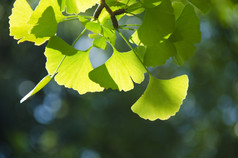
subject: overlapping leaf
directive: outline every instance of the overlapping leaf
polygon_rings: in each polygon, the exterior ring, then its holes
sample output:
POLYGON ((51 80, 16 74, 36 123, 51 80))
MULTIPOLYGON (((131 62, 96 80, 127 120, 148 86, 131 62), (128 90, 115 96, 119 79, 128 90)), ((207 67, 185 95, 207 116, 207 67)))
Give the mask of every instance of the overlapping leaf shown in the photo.
POLYGON ((30 18, 30 17, 33 12, 33 11, 30 6, 26 0, 16 0, 13 7, 11 16, 9 17, 10 31, 10 36, 14 36, 14 38, 18 40, 19 39, 23 38, 28 32, 31 26, 27 23, 30 18))
POLYGON ((144 45, 155 45, 158 43, 174 31, 175 25, 175 18, 173 12, 172 4, 171 4, 170 0, 163 0, 160 5, 157 6, 153 8, 147 8, 145 11, 145 16, 143 22, 141 26, 138 30, 138 35, 141 41, 144 45))
POLYGON ((57 72, 58 72, 56 76, 55 77, 56 82, 60 85, 64 85, 65 87, 72 88, 76 90, 81 94, 84 94, 88 92, 98 92, 103 90, 103 88, 101 87, 96 83, 90 80, 88 76, 88 73, 93 70, 92 66, 89 59, 89 50, 85 51, 81 51, 77 50, 70 46, 61 39, 57 37, 52 37, 49 41, 46 48, 45 53, 46 58, 47 56, 46 68, 49 74, 54 74, 58 66, 61 62, 64 57, 65 57, 57 72))
MULTIPOLYGON (((101 0, 91 0, 87 1, 79 0, 41 0, 39 4, 33 12, 26 0, 16 0, 10 19, 10 35, 21 42, 26 41, 31 41, 39 45, 50 39, 46 47, 45 56, 47 57, 46 68, 49 74, 27 95, 22 99, 24 100, 31 96, 47 84, 56 73, 55 79, 57 83, 76 90, 81 94, 89 92, 99 92, 106 88, 116 89, 120 91, 128 91, 134 88, 134 82, 139 84, 144 80, 145 66, 156 66, 164 64, 170 57, 175 56, 180 65, 189 58, 194 52, 196 47, 193 45, 199 42, 201 37, 199 20, 192 5, 184 5, 190 2, 199 8, 203 11, 207 11, 207 6, 203 7, 202 4, 209 4, 204 0, 187 0, 177 1, 173 0, 173 6, 170 0, 119 0, 121 1, 110 0, 106 1, 109 7, 114 11, 122 8, 134 14, 138 14, 145 10, 144 18, 141 26, 134 34, 131 39, 133 43, 137 44, 137 48, 128 52, 118 52, 114 47, 116 40, 116 31, 113 26, 111 16, 104 8, 100 14, 97 21, 90 20, 81 16, 77 16, 88 31, 94 32, 88 36, 94 39, 92 46, 106 50, 107 42, 111 44, 114 50, 113 55, 102 65, 93 69, 89 59, 89 49, 85 51, 79 51, 70 46, 61 39, 55 36, 57 28, 57 24, 63 20, 62 12, 66 7, 66 12, 70 14, 77 14, 97 4, 101 0)), ((159 119, 164 120, 169 118, 177 113, 186 96, 188 87, 188 77, 185 75, 168 80, 159 80, 150 75, 150 81, 146 90, 140 99, 132 106, 132 110, 143 118, 151 120, 159 119)), ((116 15, 117 21, 126 14, 116 15)))
POLYGON ((205 13, 208 12, 211 6, 211 1, 209 0, 187 0, 190 1, 192 3, 203 12, 205 13))
POLYGON ((176 22, 176 28, 173 34, 171 35, 170 40, 173 41, 174 44, 176 48, 177 52, 176 58, 179 64, 183 64, 188 58, 192 56, 196 49, 195 45, 193 44, 198 43, 199 43, 201 39, 200 25, 200 21, 195 12, 193 7, 190 5, 186 5, 183 10, 180 16, 176 22))
POLYGON ((168 40, 164 40, 155 45, 151 46, 147 46, 146 52, 144 57, 144 61, 145 65, 153 67, 165 64, 166 61, 171 57, 176 55, 176 49, 172 42, 168 40))
POLYGON ((140 0, 140 1, 145 8, 153 8, 159 5, 160 5, 161 1, 164 1, 162 0, 140 0))
POLYGON ((141 83, 144 79, 144 74, 146 71, 142 64, 133 51, 125 52, 122 53, 118 52, 114 47, 114 52, 112 56, 106 62, 106 63, 98 67, 91 72, 89 74, 90 79, 97 83, 98 83, 103 87, 108 88, 121 90, 126 91, 128 91, 134 88, 133 80, 136 83, 141 83))
POLYGON ((148 119, 152 121, 158 119, 165 120, 173 116, 178 112, 181 105, 187 94, 188 84, 188 77, 185 75, 168 80, 160 80, 150 76, 150 81, 148 85, 146 90, 142 96, 132 107, 132 111, 136 113, 141 117, 145 119, 148 119))
POLYGON ((176 51, 171 41, 167 39, 174 30, 175 26, 175 17, 173 13, 173 9, 170 1, 168 0, 163 0, 158 6, 151 8, 147 8, 145 11, 145 15, 144 20, 142 24, 137 33, 134 34, 132 40, 138 44, 141 42, 145 45, 147 46, 144 62, 146 66, 154 66, 163 65, 166 61, 168 59, 176 54, 176 51))
POLYGON ((103 36, 95 34, 89 34, 89 37, 93 39, 94 39, 93 44, 94 47, 103 49, 104 51, 106 49, 107 45, 105 38, 103 36))
POLYGON ((101 0, 58 0, 61 7, 62 12, 64 9, 65 11, 65 6, 66 8, 66 12, 69 14, 77 14, 81 12, 85 12, 88 8, 90 8, 100 1, 101 0))
POLYGON ((57 30, 57 25, 64 17, 61 12, 58 4, 57 0, 41 0, 40 2, 34 11, 32 10, 26 0, 16 0, 15 4, 14 2, 14 7, 12 11, 12 14, 9 19, 10 19, 9 24, 10 22, 10 35, 15 37, 13 38, 18 39, 19 39, 19 44, 20 42, 29 41, 33 42, 37 45, 40 45, 50 38, 52 36, 54 36, 57 30))

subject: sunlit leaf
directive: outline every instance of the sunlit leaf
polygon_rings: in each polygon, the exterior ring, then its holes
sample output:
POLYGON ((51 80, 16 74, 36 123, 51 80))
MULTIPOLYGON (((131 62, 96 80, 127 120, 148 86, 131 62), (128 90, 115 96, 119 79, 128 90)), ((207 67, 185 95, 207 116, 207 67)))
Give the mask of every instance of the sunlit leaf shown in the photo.
POLYGON ((59 1, 61 8, 61 10, 64 10, 66 6, 66 12, 69 14, 77 14, 81 12, 85 12, 88 8, 90 8, 99 2, 101 0, 61 0, 59 1))
POLYGON ((26 41, 30 41, 35 43, 36 45, 40 45, 50 38, 52 36, 54 36, 57 30, 57 25, 64 17, 61 12, 57 0, 41 0, 40 2, 34 11, 30 8, 29 4, 24 0, 17 0, 14 5, 14 7, 12 11, 12 15, 10 17, 10 35, 15 37, 15 39, 19 39, 18 43, 26 41))
POLYGON ((81 22, 85 27, 86 28, 96 34, 99 34, 103 36, 104 38, 105 39, 113 45, 115 45, 116 39, 116 32, 113 28, 111 23, 110 22, 110 27, 107 23, 103 23, 103 21, 105 22, 102 18, 102 23, 99 23, 95 21, 91 21, 83 17, 78 16, 80 17, 79 18, 81 22), (108 28, 109 27, 111 28, 108 28))
MULTIPOLYGON (((101 13, 98 19, 101 25, 105 26, 103 27, 107 27, 107 28, 112 30, 113 29, 114 29, 112 22, 111 15, 107 12, 105 8, 104 8, 101 13)), ((121 14, 119 15, 116 16, 117 21, 118 21, 126 14, 121 14)), ((118 9, 120 9, 120 7, 111 7, 111 10, 114 11, 118 9)))
POLYGON ((49 83, 53 77, 55 75, 50 76, 52 75, 48 75, 46 76, 35 86, 33 90, 32 90, 26 95, 21 99, 20 103, 22 103, 30 97, 37 93, 39 91, 43 88, 45 87, 45 85, 49 83))
POLYGON ((10 31, 10 36, 14 36, 14 39, 20 39, 25 36, 28 32, 31 26, 28 24, 27 23, 30 17, 33 12, 33 11, 30 6, 26 0, 16 0, 13 7, 11 16, 9 17, 10 31))
POLYGON ((134 53, 133 51, 125 52, 122 53, 118 52, 114 47, 114 52, 112 56, 106 62, 106 63, 96 68, 91 72, 89 74, 90 79, 98 83, 103 87, 107 89, 109 88, 121 90, 126 91, 128 91, 134 88, 133 80, 136 83, 141 83, 144 79, 144 74, 146 71, 140 61, 134 53))
POLYGON ((40 45, 44 43, 46 41, 51 37, 55 35, 57 30, 57 21, 56 21, 54 12, 52 7, 48 7, 43 13, 41 17, 39 18, 37 23, 33 26, 32 26, 29 31, 31 31, 21 39, 20 38, 19 42, 28 41, 36 42, 35 43, 36 45, 40 45))
POLYGON ((93 46, 97 48, 100 48, 104 50, 106 49, 107 45, 105 38, 102 36, 99 35, 95 37, 93 41, 93 46))
POLYGON ((46 48, 45 53, 46 58, 47 56, 46 68, 49 74, 53 74, 57 67, 64 57, 65 55, 65 58, 59 68, 55 77, 56 82, 60 85, 64 85, 65 87, 72 88, 76 90, 81 94, 83 94, 89 92, 98 92, 103 90, 103 88, 89 79, 88 74, 89 72, 93 70, 92 66, 89 59, 89 50, 85 51, 80 51, 75 49, 66 43, 61 39, 57 37, 52 37, 49 41, 46 48))
POLYGON ((59 4, 58 4, 57 0, 40 0, 39 4, 38 5, 32 14, 29 21, 27 22, 30 24, 31 24, 35 25, 38 21, 41 16, 42 18, 42 15, 48 7, 52 7, 54 11, 56 21, 59 22, 64 18, 63 14, 61 13, 59 4))
POLYGON ((167 80, 163 80, 157 79, 151 76, 150 77, 150 81, 143 95, 137 101, 132 107, 132 111, 137 114, 141 117, 145 119, 148 119, 152 121, 158 119, 165 120, 170 118, 170 117, 175 115, 179 110, 181 105, 187 94, 188 84, 188 78, 185 74, 181 76, 167 80))

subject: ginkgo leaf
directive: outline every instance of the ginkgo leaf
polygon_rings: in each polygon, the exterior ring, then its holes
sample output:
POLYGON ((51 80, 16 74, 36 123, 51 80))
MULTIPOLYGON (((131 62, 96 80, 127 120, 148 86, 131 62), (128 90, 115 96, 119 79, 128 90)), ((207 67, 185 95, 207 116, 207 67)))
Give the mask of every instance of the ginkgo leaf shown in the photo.
POLYGON ((176 58, 179 64, 183 64, 187 59, 193 55, 196 48, 194 45, 195 43, 199 43, 201 39, 200 25, 200 21, 195 12, 193 7, 190 5, 186 5, 183 10, 180 16, 176 22, 176 27, 174 33, 170 36, 170 40, 173 41, 176 48, 177 52, 176 58))
POLYGON ((44 85, 46 85, 50 82, 54 75, 50 76, 52 75, 48 75, 46 76, 35 86, 33 90, 32 90, 26 95, 21 99, 20 103, 22 103, 30 97, 37 93, 39 91, 43 88, 46 86, 44 85))
POLYGON ((152 8, 157 6, 160 5, 161 1, 164 1, 162 0, 140 0, 140 1, 143 5, 145 8, 152 8))
POLYGON ((144 74, 146 71, 144 67, 133 51, 125 52, 122 53, 118 52, 114 47, 114 51, 112 56, 106 62, 106 63, 96 68, 91 72, 89 74, 90 79, 97 83, 98 83, 103 87, 107 89, 109 88, 121 90, 126 91, 128 91, 134 88, 134 86, 133 81, 138 84, 142 82, 144 79, 144 74))
POLYGON ((130 42, 137 45, 138 46, 143 45, 143 44, 140 39, 138 35, 138 31, 135 31, 131 36, 129 40, 130 42))
POLYGON ((146 45, 155 45, 160 41, 173 32, 175 27, 175 18, 170 0, 162 0, 162 3, 159 5, 153 8, 147 8, 145 11, 145 16, 142 24, 138 30, 138 35, 141 42, 146 45))
POLYGON ((211 1, 209 0, 188 0, 192 3, 204 13, 208 12, 211 6, 211 1))
POLYGON ((188 79, 187 75, 184 75, 168 80, 163 80, 157 79, 151 76, 150 75, 150 80, 148 85, 143 95, 136 102, 131 108, 133 112, 137 114, 141 117, 145 119, 148 119, 152 121, 158 119, 165 120, 170 118, 170 117, 175 115, 179 110, 181 105, 187 94, 188 84, 188 79))
POLYGON ((42 15, 48 7, 52 7, 53 8, 56 20, 59 23, 62 19, 66 18, 65 17, 60 10, 60 7, 57 0, 40 0, 40 1, 36 8, 32 14, 28 22, 28 24, 31 24, 35 25, 38 21, 41 16, 42 18, 42 15))
POLYGON ((116 39, 116 31, 104 26, 103 23, 98 23, 95 21, 91 21, 83 17, 79 16, 79 19, 81 22, 85 27, 87 29, 93 32, 93 33, 102 35, 104 38, 105 39, 113 45, 115 45, 116 39))
POLYGON ((13 8, 9 23, 10 23, 10 35, 15 37, 13 38, 18 39, 19 39, 18 43, 26 41, 30 41, 35 43, 36 45, 40 45, 50 38, 52 36, 54 36, 57 30, 57 25, 64 17, 61 12, 57 0, 41 0, 40 2, 34 11, 32 10, 26 0, 17 0, 14 4, 14 8, 13 8))
MULTIPOLYGON (((111 16, 106 10, 105 7, 101 12, 98 19, 101 25, 102 25, 107 28, 112 30, 113 29, 114 29, 112 21, 111 16)), ((121 9, 121 7, 117 7, 115 7, 117 6, 111 7, 109 8, 113 11, 120 9, 121 9)), ((117 21, 118 21, 126 14, 121 14, 119 15, 116 16, 117 21)))
POLYGON ((51 37, 55 35, 57 30, 57 24, 58 24, 55 18, 55 15, 52 7, 48 7, 43 13, 41 17, 39 18, 37 23, 29 29, 29 30, 28 34, 23 37, 23 38, 19 40, 19 44, 20 42, 29 41, 35 42, 35 45, 40 45, 44 43, 46 41, 51 37))
POLYGON ((180 16, 185 6, 184 4, 180 2, 174 1, 172 4, 172 6, 174 10, 175 19, 177 20, 180 16))
POLYGON ((106 49, 107 45, 105 38, 102 36, 98 35, 95 39, 94 37, 93 44, 93 46, 97 48, 100 48, 104 50, 106 49))
POLYGON ((101 87, 96 83, 90 80, 88 76, 88 73, 93 70, 93 68, 90 62, 89 57, 89 50, 85 51, 80 51, 75 49, 66 43, 61 39, 57 37, 52 37, 49 41, 46 47, 45 54, 46 58, 47 56, 46 68, 49 74, 53 74, 57 68, 59 66, 59 68, 55 77, 56 82, 60 85, 64 85, 65 87, 72 88, 76 90, 81 94, 84 94, 88 92, 96 92, 103 91, 103 88, 101 87), (62 59, 64 60, 60 66, 58 65, 61 63, 62 59))
POLYGON ((61 8, 61 10, 64 10, 66 6, 66 12, 69 14, 77 14, 81 12, 85 12, 88 8, 90 8, 99 2, 101 0, 61 0, 59 1, 61 8))
POLYGON ((172 42, 168 40, 164 40, 157 44, 152 46, 147 46, 146 51, 144 57, 144 62, 146 66, 150 66, 153 67, 165 64, 168 59, 173 56, 176 55, 176 49, 172 42))
POLYGON ((11 16, 9 17, 10 31, 10 36, 14 36, 14 39, 20 39, 25 36, 28 32, 31 26, 32 25, 27 24, 28 20, 29 20, 31 15, 33 12, 33 11, 30 6, 26 0, 16 0, 13 7, 11 16))

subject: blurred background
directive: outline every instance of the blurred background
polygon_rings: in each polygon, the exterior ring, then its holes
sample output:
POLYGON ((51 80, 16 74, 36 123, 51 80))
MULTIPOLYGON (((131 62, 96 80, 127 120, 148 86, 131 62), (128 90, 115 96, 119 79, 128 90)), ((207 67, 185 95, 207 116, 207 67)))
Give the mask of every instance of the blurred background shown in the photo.
MULTIPOLYGON (((45 69, 44 45, 39 47, 27 42, 18 45, 16 40, 9 36, 8 17, 11 13, 14 0, 0 0, 0 158, 103 158, 220 158, 238 158, 238 152, 238 24, 238 2, 234 0, 212 0, 212 9, 206 14, 199 14, 201 19, 202 42, 198 44, 196 53, 184 66, 178 67, 169 61, 166 65, 153 69, 153 74, 159 78, 165 78, 186 73, 190 79, 190 85, 187 98, 177 115, 166 121, 157 120, 153 122, 142 119, 131 111, 130 107, 142 93, 148 82, 148 78, 140 85, 136 85, 135 89, 126 93, 108 90, 101 93, 91 93, 84 95, 79 95, 76 91, 57 85, 53 80, 39 93, 22 104, 19 103, 20 99, 36 85, 47 73, 45 69)), ((58 33, 60 37, 71 43, 82 30, 80 23, 76 21, 60 24, 58 33)), ((119 42, 119 48, 128 49, 119 42)), ((79 41, 78 48, 86 44, 79 41)), ((84 41, 91 42, 86 36, 84 41)), ((37 2, 32 0, 31 5, 37 2)))

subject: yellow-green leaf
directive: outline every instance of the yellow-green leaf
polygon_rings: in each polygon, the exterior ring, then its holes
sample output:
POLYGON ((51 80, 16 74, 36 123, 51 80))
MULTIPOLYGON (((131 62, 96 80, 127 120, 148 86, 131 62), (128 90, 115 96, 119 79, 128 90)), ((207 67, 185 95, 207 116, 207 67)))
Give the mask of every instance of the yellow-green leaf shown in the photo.
POLYGON ((145 119, 148 119, 152 121, 158 119, 165 120, 170 118, 170 117, 175 115, 179 110, 181 105, 187 94, 188 84, 188 79, 187 75, 183 75, 181 76, 167 80, 163 80, 157 79, 151 76, 150 77, 150 81, 143 95, 137 101, 132 107, 132 111, 137 114, 141 117, 145 119))
POLYGON ((109 88, 121 90, 126 91, 128 91, 134 88, 134 86, 133 81, 138 84, 142 82, 144 79, 144 74, 146 71, 144 67, 133 51, 125 52, 122 53, 118 52, 114 47, 114 52, 112 56, 106 62, 106 63, 98 67, 91 72, 89 74, 90 79, 91 79, 107 89, 109 88))
POLYGON ((66 5, 66 12, 69 14, 77 14, 81 12, 85 12, 88 8, 90 8, 99 2, 101 0, 61 0, 61 5, 62 11, 65 7, 66 5))
POLYGON ((18 40, 25 36, 28 32, 31 26, 32 25, 27 24, 28 20, 29 20, 31 15, 33 12, 33 11, 30 6, 26 0, 16 0, 13 7, 11 16, 9 17, 10 31, 10 36, 14 36, 14 39, 18 40))
POLYGON ((72 88, 76 90, 81 94, 84 94, 88 92, 96 92, 103 91, 103 88, 99 86, 100 85, 90 80, 88 76, 88 73, 93 70, 93 68, 90 62, 89 57, 89 50, 85 51, 80 51, 75 49, 71 46, 66 43, 61 39, 57 37, 52 37, 49 41, 46 47, 45 54, 46 58, 47 56, 46 68, 49 74, 53 74, 57 68, 59 66, 59 68, 55 77, 56 82, 60 85, 64 85, 65 87, 72 88), (63 58, 65 58, 60 66, 58 65, 60 64, 63 58))
POLYGON ((26 0, 18 0, 14 3, 14 7, 12 11, 12 15, 10 17, 10 35, 15 37, 13 38, 18 39, 19 39, 18 43, 26 41, 30 41, 35 43, 35 45, 41 45, 51 37, 55 35, 57 30, 57 25, 64 17, 61 12, 57 0, 41 0, 40 2, 34 11, 32 10, 26 0))
POLYGON ((22 103, 30 97, 37 93, 39 91, 43 88, 45 87, 45 85, 49 83, 53 77, 55 75, 50 76, 52 75, 48 75, 46 76, 35 86, 33 90, 32 90, 26 95, 21 99, 20 103, 22 103))

